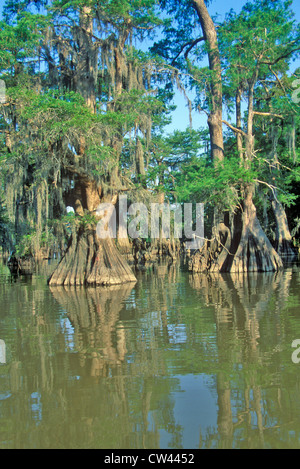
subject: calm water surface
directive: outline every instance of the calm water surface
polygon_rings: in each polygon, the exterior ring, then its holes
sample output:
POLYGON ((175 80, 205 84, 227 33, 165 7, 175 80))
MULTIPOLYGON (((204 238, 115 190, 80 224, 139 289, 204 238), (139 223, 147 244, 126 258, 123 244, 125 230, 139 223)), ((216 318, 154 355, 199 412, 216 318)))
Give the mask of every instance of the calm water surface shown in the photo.
POLYGON ((282 448, 300 448, 300 365, 292 362, 292 341, 300 338, 300 268, 295 266, 277 274, 257 274, 245 276, 220 275, 216 276, 194 275, 181 271, 178 264, 157 266, 139 274, 137 284, 110 289, 99 288, 77 289, 49 288, 44 274, 26 278, 13 279, 4 267, 0 273, 0 448, 100 448, 111 449, 282 448))

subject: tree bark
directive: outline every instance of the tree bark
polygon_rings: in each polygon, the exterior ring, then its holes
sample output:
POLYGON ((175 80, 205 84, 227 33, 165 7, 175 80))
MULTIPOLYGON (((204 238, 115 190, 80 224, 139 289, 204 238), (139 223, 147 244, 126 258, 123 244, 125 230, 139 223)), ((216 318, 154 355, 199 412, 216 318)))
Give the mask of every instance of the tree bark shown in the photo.
POLYGON ((222 125, 222 89, 221 66, 216 28, 210 16, 203 0, 192 0, 192 4, 198 16, 201 26, 203 32, 203 36, 208 46, 208 53, 209 67, 213 74, 211 85, 211 93, 212 103, 208 119, 208 123, 210 135, 212 159, 215 163, 221 162, 224 158, 224 149, 222 125))
POLYGON ((278 199, 277 199, 275 194, 272 201, 272 207, 276 223, 276 232, 275 249, 283 260, 287 260, 287 261, 295 259, 297 256, 296 251, 292 243, 292 237, 289 229, 287 217, 284 208, 278 199))
POLYGON ((190 258, 188 266, 189 270, 195 273, 208 271, 211 272, 218 272, 224 270, 224 266, 230 252, 231 244, 232 242, 230 229, 223 223, 219 223, 214 230, 214 238, 206 242, 202 249, 196 251, 194 255, 190 258))
MULTIPOLYGON (((97 237, 96 224, 91 222, 87 225, 81 224, 72 235, 66 252, 48 281, 50 285, 114 285, 137 281, 128 264, 116 247, 114 238, 101 239, 97 237)), ((101 203, 109 203, 116 205, 118 196, 103 196, 101 186, 98 186, 95 181, 91 181, 87 176, 77 175, 74 189, 67 194, 68 200, 68 204, 74 208, 79 220, 81 219, 83 214, 89 214, 94 217, 97 223, 97 209, 101 203)))
MULTIPOLYGON (((223 121, 223 105, 222 101, 223 97, 222 88, 222 73, 216 28, 203 0, 192 0, 192 4, 197 14, 202 30, 204 39, 208 47, 208 54, 209 68, 212 73, 212 77, 210 85, 211 103, 208 119, 208 124, 210 136, 211 152, 211 156, 213 163, 217 166, 224 161, 223 121)), ((224 213, 217 205, 214 209, 213 235, 217 237, 220 223, 222 225, 224 221, 224 213)))
MULTIPOLYGON (((72 236, 65 254, 49 280, 49 285, 115 285, 137 281, 129 266, 116 247, 114 238, 100 239, 97 235, 95 223, 90 222, 87 226, 81 224, 72 236)), ((80 216, 84 213, 88 213, 97 219, 97 209, 102 202, 116 204, 117 196, 113 197, 111 196, 103 197, 101 187, 94 182, 83 176, 78 176, 72 193, 68 193, 68 203, 75 208, 75 212, 80 216)))
MULTIPOLYGON (((243 88, 239 87, 236 93, 236 128, 240 130, 242 130, 242 120, 241 105, 242 93, 242 89, 243 88)), ((240 160, 240 165, 242 165, 244 160, 243 153, 243 137, 241 133, 237 131, 236 135, 237 143, 237 148, 240 160)))
POLYGON ((105 285, 105 286, 136 282, 136 279, 132 271, 115 246, 114 239, 99 239, 94 228, 88 229, 80 229, 71 239, 66 252, 60 263, 48 281, 50 286, 62 286, 105 285))
MULTIPOLYGON (((277 194, 277 190, 273 188, 271 203, 276 224, 276 230, 275 249, 284 260, 294 260, 297 256, 296 251, 292 243, 292 237, 289 229, 288 222, 285 210, 282 204, 278 199, 277 194)), ((273 169, 272 174, 272 178, 276 185, 276 176, 280 169, 277 152, 278 138, 278 129, 272 122, 271 136, 272 150, 271 154, 271 158, 273 165, 276 169, 273 169)))
MULTIPOLYGON (((220 222, 213 231, 213 239, 199 252, 192 258, 188 268, 194 272, 204 271, 215 272, 217 271, 225 272, 276 271, 283 267, 282 260, 271 244, 264 232, 257 217, 256 208, 253 201, 254 191, 254 183, 246 183, 241 187, 241 191, 243 198, 242 209, 236 212, 234 223, 231 230, 220 222)), ((254 118, 254 87, 257 81, 258 71, 256 70, 249 85, 248 96, 248 110, 247 133, 243 133, 245 140, 245 155, 242 148, 240 139, 237 143, 238 145, 238 150, 243 157, 243 164, 245 168, 250 170, 252 162, 254 150, 253 120, 254 118)), ((237 115, 237 124, 240 124, 240 116, 237 115)))
POLYGON ((93 19, 91 13, 91 8, 85 5, 81 10, 80 15, 78 39, 79 37, 79 46, 75 79, 75 85, 76 89, 83 97, 87 105, 93 113, 96 111, 96 88, 98 73, 98 60, 99 46, 94 44, 92 39, 93 31, 93 19))
MULTIPOLYGON (((276 271, 283 267, 282 261, 278 254, 272 246, 264 232, 257 217, 256 208, 253 202, 254 186, 250 184, 245 187, 245 195, 243 204, 242 219, 242 228, 240 238, 237 249, 227 260, 224 270, 236 273, 249 272, 260 272, 276 271)), ((231 248, 234 252, 234 243, 231 248)))

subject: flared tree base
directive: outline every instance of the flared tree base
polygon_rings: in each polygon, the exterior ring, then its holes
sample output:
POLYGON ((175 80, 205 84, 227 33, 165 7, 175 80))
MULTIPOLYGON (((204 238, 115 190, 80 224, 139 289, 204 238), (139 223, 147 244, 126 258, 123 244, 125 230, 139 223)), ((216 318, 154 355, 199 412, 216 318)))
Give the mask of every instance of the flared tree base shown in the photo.
POLYGON ((231 262, 228 263, 228 271, 233 273, 254 272, 274 272, 280 270, 283 266, 282 260, 269 241, 262 229, 259 226, 258 229, 254 231, 250 229, 247 229, 245 234, 241 238, 237 251, 233 257, 231 262))
POLYGON ((189 270, 195 273, 206 272, 214 273, 222 271, 224 265, 230 252, 231 242, 231 233, 228 227, 223 223, 219 223, 214 230, 215 238, 206 242, 202 248, 194 253, 189 260, 188 266, 189 270))
POLYGON ((232 235, 229 228, 222 223, 217 226, 215 238, 200 251, 196 252, 190 261, 189 266, 189 270, 195 272, 230 272, 234 273, 253 272, 266 272, 277 271, 283 268, 283 262, 280 256, 273 247, 263 230, 256 215, 256 211, 254 205, 250 202, 247 210, 240 214, 240 222, 236 224, 232 235))
POLYGON ((289 262, 296 260, 298 256, 296 248, 293 246, 292 241, 285 239, 283 239, 279 241, 281 242, 276 242, 275 249, 283 260, 289 262))
POLYGON ((136 282, 136 278, 126 261, 119 252, 115 245, 114 239, 99 239, 96 234, 96 231, 80 229, 76 235, 72 238, 65 254, 49 279, 48 283, 52 286, 93 285, 118 285, 132 282, 136 282))

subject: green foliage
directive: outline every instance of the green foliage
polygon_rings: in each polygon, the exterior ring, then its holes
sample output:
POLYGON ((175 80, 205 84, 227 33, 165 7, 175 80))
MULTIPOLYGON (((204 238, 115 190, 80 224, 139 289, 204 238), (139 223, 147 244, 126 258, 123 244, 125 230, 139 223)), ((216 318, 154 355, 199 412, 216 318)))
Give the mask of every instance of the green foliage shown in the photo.
POLYGON ((0 72, 16 66, 24 60, 32 59, 36 57, 39 46, 40 47, 44 37, 45 28, 49 26, 49 19, 42 15, 32 15, 26 12, 19 16, 16 24, 10 25, 3 21, 0 22, 0 72))
POLYGON ((156 0, 103 0, 100 2, 93 0, 56 0, 52 2, 51 11, 56 15, 73 15, 85 8, 89 8, 93 15, 97 16, 106 26, 110 25, 114 28, 120 29, 126 27, 131 24, 135 30, 137 35, 142 37, 152 31, 152 29, 161 24, 161 20, 155 13, 156 0))
POLYGON ((26 234, 22 236, 19 242, 15 246, 14 252, 16 257, 33 257, 43 250, 47 250, 55 243, 55 239, 52 233, 46 232, 41 233, 41 234, 36 231, 32 231, 30 234, 26 234))
POLYGON ((149 164, 146 177, 147 187, 154 192, 165 193, 168 198, 172 201, 176 198, 175 179, 177 172, 185 171, 186 165, 192 160, 196 159, 203 151, 205 147, 205 131, 199 131, 188 129, 185 131, 176 131, 166 136, 158 135, 152 138, 149 148, 149 164))
POLYGON ((0 244, 3 250, 9 251, 12 247, 13 243, 13 228, 11 223, 10 222, 4 200, 2 199, 0 203, 0 244))
POLYGON ((91 226, 96 226, 97 222, 97 218, 92 214, 88 212, 86 212, 79 220, 79 224, 84 227, 91 226))
POLYGON ((224 160, 224 163, 217 165, 213 164, 206 158, 201 158, 194 158, 182 167, 181 171, 176 175, 176 194, 180 202, 188 202, 192 201, 200 203, 205 203, 216 206, 225 211, 227 210, 231 211, 235 210, 241 199, 240 187, 255 180, 255 173, 245 169, 236 157, 224 160))
MULTIPOLYGON (((274 190, 281 202, 292 210, 296 209, 299 177, 299 106, 293 100, 293 83, 300 73, 290 73, 290 60, 298 54, 299 27, 294 21, 290 1, 255 0, 245 3, 240 14, 229 12, 224 23, 218 25, 218 37, 223 69, 222 80, 224 100, 229 117, 234 116, 236 92, 240 88, 243 105, 248 101, 250 86, 254 80, 254 109, 262 114, 254 116, 255 149, 251 158, 240 159, 236 145, 236 133, 225 133, 225 162, 220 166, 214 166, 210 160, 208 129, 179 131, 165 136, 163 127, 170 122, 174 85, 178 86, 186 96, 189 89, 194 90, 191 108, 210 113, 213 106, 211 88, 215 77, 203 60, 207 55, 207 44, 202 39, 201 26, 191 1, 159 0, 88 0, 27 0, 19 2, 7 0, 0 28, 0 71, 7 87, 7 103, 1 107, 0 159, 3 188, 10 187, 11 205, 21 204, 21 216, 17 218, 20 252, 29 252, 40 240, 35 225, 42 215, 48 218, 48 227, 54 237, 63 236, 66 240, 79 221, 79 217, 65 218, 65 195, 71 193, 78 178, 83 177, 99 183, 104 191, 115 191, 126 186, 136 200, 141 193, 151 197, 163 192, 170 202, 177 200, 182 202, 199 201, 232 211, 241 203, 243 184, 252 183, 257 187, 257 203, 260 208, 274 190), (41 181, 46 181, 48 197, 43 199, 46 209, 37 208, 36 195, 41 181), (92 92, 95 96, 95 109, 91 109, 87 99, 89 78, 95 76, 92 92), (91 20, 93 30, 89 40, 77 26, 91 20), (152 35, 161 26, 160 40, 150 49, 145 41, 152 35), (80 74, 88 60, 91 72, 85 84, 80 74), (94 58, 97 69, 91 70, 94 58)), ((96 221, 87 214, 79 222, 86 226, 96 221)), ((242 130, 246 136, 248 112, 243 113, 242 130)), ((9 219, 15 223, 16 219, 10 207, 9 219)))

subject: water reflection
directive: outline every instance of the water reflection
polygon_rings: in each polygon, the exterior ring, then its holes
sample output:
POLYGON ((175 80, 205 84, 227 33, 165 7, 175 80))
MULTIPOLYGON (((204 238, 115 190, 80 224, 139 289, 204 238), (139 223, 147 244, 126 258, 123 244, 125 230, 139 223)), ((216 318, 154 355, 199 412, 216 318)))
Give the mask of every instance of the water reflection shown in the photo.
POLYGON ((292 362, 292 341, 300 337, 300 277, 298 268, 286 270, 277 274, 229 275, 207 276, 202 274, 192 275, 181 271, 178 263, 153 266, 139 274, 137 284, 110 288, 49 288, 42 276, 33 276, 27 281, 0 281, 0 335, 6 346, 6 363, 0 365, 0 448, 7 448, 234 448, 299 447, 300 427, 300 368, 292 362))
MULTIPOLYGON (((66 312, 69 321, 67 342, 67 348, 72 349, 72 378, 79 380, 84 388, 94 388, 95 394, 85 395, 85 407, 90 406, 93 411, 88 421, 88 426, 85 430, 85 435, 89 435, 89 446, 108 448, 160 448, 160 431, 162 427, 170 429, 174 446, 181 445, 173 414, 174 403, 171 394, 172 390, 176 389, 178 381, 174 378, 166 379, 166 369, 161 355, 156 346, 156 341, 147 326, 148 318, 140 318, 141 306, 144 302, 144 289, 136 288, 131 284, 119 287, 82 289, 70 288, 51 288, 52 295, 66 312), (72 338, 70 341, 70 325, 72 338)), ((164 301, 156 287, 155 303, 161 305, 164 301)), ((150 326, 156 328, 156 321, 152 314, 153 324, 150 326)), ((86 412, 82 408, 78 412, 86 412)), ((81 442, 79 446, 88 444, 81 442)), ((156 281, 160 282, 158 274, 156 281)))
MULTIPOLYGON (((199 291, 207 305, 213 305, 215 311, 216 341, 219 356, 218 365, 220 369, 216 373, 216 389, 218 397, 218 435, 210 435, 210 440, 215 439, 219 441, 218 448, 244 447, 248 448, 283 447, 287 445, 291 447, 300 447, 300 428, 299 399, 291 399, 291 392, 296 394, 299 384, 299 371, 290 364, 290 339, 286 343, 288 317, 285 315, 291 295, 291 281, 299 283, 299 275, 289 270, 273 274, 199 276, 190 276, 191 286, 199 291), (286 421, 286 415, 294 414, 292 419, 286 421)), ((299 294, 293 299, 299 305, 299 294)), ((299 322, 297 322, 297 328, 299 336, 299 322)))
POLYGON ((85 372, 89 371, 91 376, 109 376, 113 369, 121 365, 124 361, 127 350, 126 345, 124 325, 120 319, 120 311, 124 307, 124 303, 134 287, 130 284, 120 287, 100 288, 93 288, 89 289, 81 288, 51 288, 51 292, 60 305, 65 309, 67 316, 74 331, 73 336, 72 348, 78 352, 78 363, 81 368, 85 368, 85 372))
POLYGON ((0 341, 0 364, 5 364, 6 362, 6 347, 5 343, 1 338, 0 341))

